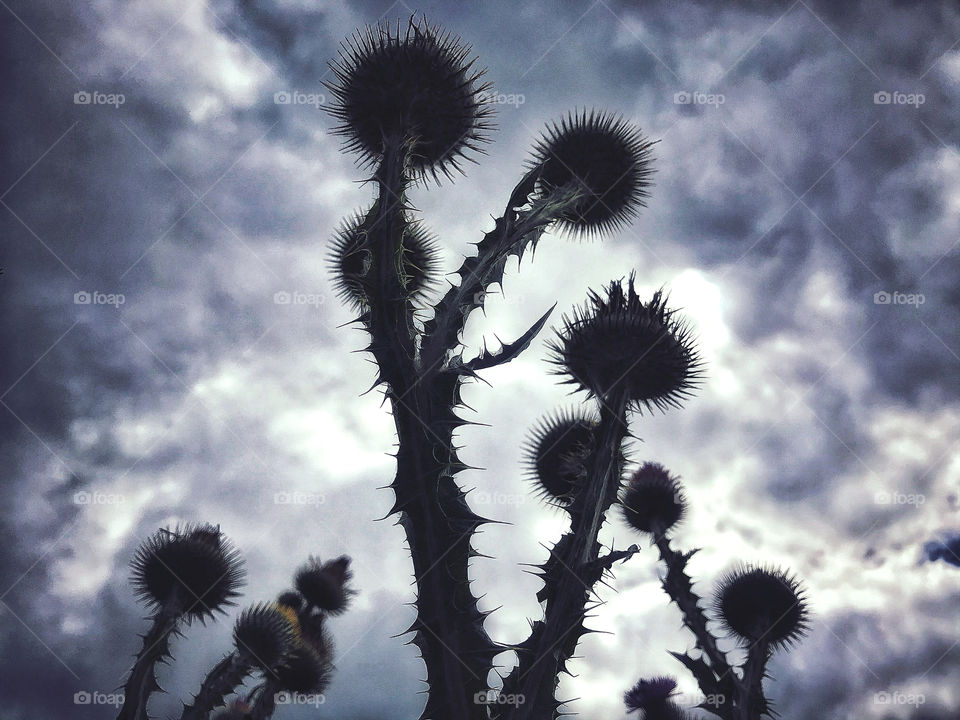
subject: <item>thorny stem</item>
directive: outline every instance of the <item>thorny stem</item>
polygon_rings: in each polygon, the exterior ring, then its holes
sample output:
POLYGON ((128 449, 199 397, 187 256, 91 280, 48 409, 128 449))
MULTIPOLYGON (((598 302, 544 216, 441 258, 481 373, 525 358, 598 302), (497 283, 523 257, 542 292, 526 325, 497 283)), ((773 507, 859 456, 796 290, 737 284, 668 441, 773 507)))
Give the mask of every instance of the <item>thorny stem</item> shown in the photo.
POLYGON ((174 603, 170 603, 167 607, 162 608, 154 615, 151 627, 143 637, 143 645, 137 656, 124 687, 124 702, 116 720, 150 720, 147 711, 147 704, 152 693, 159 688, 155 672, 156 664, 169 654, 169 638, 176 628, 180 615, 172 609, 174 603))

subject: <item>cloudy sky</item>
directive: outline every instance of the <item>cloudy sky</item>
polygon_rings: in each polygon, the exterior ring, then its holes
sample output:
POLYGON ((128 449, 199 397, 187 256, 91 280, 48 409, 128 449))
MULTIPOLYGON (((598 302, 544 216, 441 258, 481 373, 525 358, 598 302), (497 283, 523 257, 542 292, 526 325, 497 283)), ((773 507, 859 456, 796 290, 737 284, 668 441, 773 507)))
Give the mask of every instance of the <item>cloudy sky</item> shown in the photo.
MULTIPOLYGON (((164 524, 193 520, 218 522, 247 558, 249 601, 272 598, 306 556, 352 555, 360 594, 353 610, 334 622, 338 672, 319 713, 285 708, 277 717, 417 718, 423 665, 398 635, 411 621, 411 573, 401 529, 379 519, 390 507, 392 424, 377 394, 364 395, 375 374, 358 350, 365 342, 333 295, 324 255, 338 221, 370 200, 370 188, 330 131, 321 84, 341 39, 365 24, 422 12, 471 43, 502 99, 490 153, 464 177, 413 193, 428 226, 440 237, 449 271, 498 215, 540 130, 572 108, 595 107, 620 112, 656 140, 656 183, 649 206, 632 226, 592 244, 548 234, 532 259, 509 265, 504 297, 489 298, 487 316, 470 319, 467 344, 518 334, 554 302, 567 311, 591 289, 635 270, 645 293, 664 285, 697 330, 710 377, 684 410, 634 419, 635 458, 662 462, 684 479, 693 507, 677 545, 704 548, 690 564, 703 596, 737 560, 786 566, 806 580, 813 614, 812 632, 796 650, 775 659, 770 693, 785 718, 941 720, 960 717, 960 570, 943 562, 923 562, 923 544, 960 529, 960 289, 960 14, 937 3, 815 2, 701 4, 692 2, 425 2, 281 0, 130 1, 0 0, 2 87, 0 455, 5 489, 0 507, 0 700, 5 718, 111 718, 112 706, 75 706, 75 692, 108 693, 121 682, 146 624, 128 586, 128 563, 139 541, 164 524), (297 92, 300 104, 275 103, 276 94, 297 92), (299 293, 300 303, 277 303, 277 293, 299 293)), ((461 475, 480 513, 510 524, 485 527, 472 573, 497 641, 518 642, 537 613, 537 582, 519 564, 541 561, 565 525, 526 491, 520 447, 536 418, 570 402, 544 363, 546 331, 524 357, 465 390, 480 423, 462 433, 465 460, 487 469, 461 475)), ((623 718, 622 692, 642 675, 676 674, 690 699, 697 689, 666 651, 693 647, 659 585, 655 554, 646 548, 619 572, 591 626, 612 633, 588 636, 561 692, 585 718, 623 718)), ((173 713, 228 646, 229 620, 179 638, 153 708, 158 717, 173 713)), ((621 547, 636 539, 616 520, 602 538, 621 547)))

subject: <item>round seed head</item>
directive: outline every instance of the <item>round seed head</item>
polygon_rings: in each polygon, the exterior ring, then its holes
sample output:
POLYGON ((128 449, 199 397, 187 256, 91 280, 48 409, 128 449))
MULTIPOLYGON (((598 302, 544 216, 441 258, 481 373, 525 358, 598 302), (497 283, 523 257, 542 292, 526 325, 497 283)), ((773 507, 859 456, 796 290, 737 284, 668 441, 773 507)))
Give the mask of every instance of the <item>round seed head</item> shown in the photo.
POLYGON ((656 463, 646 462, 630 476, 621 499, 622 512, 626 522, 639 531, 657 536, 661 536, 680 522, 686 514, 687 504, 680 482, 661 465, 656 463))
POLYGON ((349 569, 350 558, 346 556, 322 563, 319 559, 311 557, 306 565, 299 570, 295 577, 295 585, 309 606, 318 608, 322 611, 332 615, 340 614, 347 608, 354 591, 346 585, 353 575, 349 569))
POLYGON ((621 282, 612 282, 606 289, 606 298, 591 290, 586 304, 563 318, 563 325, 550 345, 552 361, 558 368, 557 372, 567 376, 567 382, 600 399, 624 396, 635 410, 658 408, 662 411, 671 406, 678 406, 699 384, 702 377, 702 364, 688 325, 675 316, 675 311, 667 308, 662 291, 657 291, 648 303, 641 302, 634 288, 634 279, 631 274, 626 290, 621 282))
POLYGON ((233 635, 235 645, 239 654, 248 657, 256 667, 266 670, 274 668, 283 662, 297 644, 297 631, 289 618, 278 605, 271 603, 262 603, 249 608, 242 613, 235 624, 233 635))
POLYGON ((562 188, 573 187, 578 188, 582 196, 572 207, 563 212, 558 223, 561 228, 581 236, 590 236, 619 228, 635 217, 649 195, 650 179, 652 172, 652 142, 643 137, 639 129, 618 116, 584 109, 580 114, 570 114, 559 123, 548 128, 536 145, 530 165, 541 168, 538 185, 541 196, 548 196, 562 188))
POLYGON ((806 634, 808 627, 808 612, 805 592, 796 578, 782 570, 762 567, 742 566, 731 571, 721 580, 714 599, 714 610, 728 631, 749 645, 763 639, 773 650, 792 644, 806 634))
POLYGON ((189 620, 207 618, 231 605, 246 577, 239 552, 220 531, 219 526, 201 524, 181 526, 174 530, 161 529, 140 545, 132 562, 132 582, 136 595, 155 612, 161 610, 184 616, 189 620))
POLYGON ((474 69, 470 48, 448 33, 444 34, 424 21, 411 18, 405 30, 385 24, 369 26, 342 45, 339 58, 330 64, 336 81, 325 84, 334 98, 330 112, 339 123, 335 131, 346 138, 346 149, 358 153, 365 163, 374 163, 382 156, 387 142, 404 142, 410 149, 410 170, 415 177, 431 176, 436 181, 440 172, 449 177, 452 169, 460 170, 459 162, 468 150, 478 151, 487 138, 492 107, 487 100, 489 85, 480 82, 484 71, 474 69))
POLYGON ((528 477, 536 486, 540 495, 548 502, 565 507, 572 501, 576 491, 585 481, 589 459, 596 446, 597 419, 572 412, 561 412, 541 419, 535 426, 525 447, 525 454, 528 467, 528 477))
MULTIPOLYGON (((365 216, 359 212, 344 221, 335 233, 332 246, 328 256, 328 265, 333 276, 338 295, 346 303, 356 309, 366 305, 368 292, 376 289, 377 280, 371 271, 376 250, 367 229, 365 216)), ((408 222, 405 228, 397 260, 397 270, 401 284, 411 299, 420 299, 434 283, 439 265, 436 239, 424 227, 420 222, 408 222)))

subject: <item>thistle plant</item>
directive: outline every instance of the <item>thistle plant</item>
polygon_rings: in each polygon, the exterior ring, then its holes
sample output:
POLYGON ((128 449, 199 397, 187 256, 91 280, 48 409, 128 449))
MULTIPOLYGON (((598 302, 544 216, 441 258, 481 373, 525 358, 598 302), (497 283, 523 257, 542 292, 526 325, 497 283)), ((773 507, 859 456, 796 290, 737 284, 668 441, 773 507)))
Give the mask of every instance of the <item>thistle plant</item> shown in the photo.
MULTIPOLYGON (((668 536, 686 514, 687 500, 678 480, 658 463, 634 464, 625 447, 632 421, 680 406, 703 383, 705 369, 691 328, 660 291, 642 299, 632 272, 589 294, 584 303, 563 316, 549 347, 553 371, 586 399, 579 409, 548 412, 532 432, 525 449, 528 476, 538 496, 567 513, 569 525, 539 569, 543 617, 532 621, 530 635, 516 646, 498 643, 489 636, 468 575, 473 533, 488 520, 474 513, 456 478, 465 468, 453 440, 465 424, 462 385, 519 356, 548 323, 551 307, 524 333, 496 350, 470 351, 461 339, 469 316, 483 306, 487 290, 501 283, 508 258, 521 259, 551 229, 577 237, 601 236, 624 226, 645 206, 651 186, 653 142, 619 114, 583 108, 548 126, 534 147, 499 217, 455 272, 459 279, 437 297, 437 239, 427 232, 407 198, 410 187, 450 180, 482 151, 492 129, 492 107, 486 103, 489 86, 466 44, 425 21, 412 18, 405 24, 369 26, 345 41, 332 65, 331 110, 346 152, 353 154, 373 191, 371 205, 347 217, 336 233, 328 258, 338 292, 370 339, 366 347, 378 369, 375 383, 388 399, 398 435, 392 513, 406 532, 416 583, 416 618, 409 630, 426 666, 427 697, 422 719, 448 720, 541 719, 559 717, 565 703, 556 696, 558 683, 585 632, 584 617, 599 604, 593 589, 614 566, 637 555, 639 546, 602 548, 597 535, 616 505, 627 524, 655 547, 664 566, 663 586, 696 641, 694 651, 673 654, 692 674, 707 699, 700 707, 725 720, 754 720, 773 712, 763 688, 769 658, 803 636, 809 616, 803 591, 792 576, 776 568, 740 566, 722 580, 709 615, 685 570, 693 551, 675 551, 668 536), (742 644, 740 665, 727 657, 708 624, 713 619, 742 644), (502 680, 501 693, 518 699, 515 703, 492 702, 487 678, 496 669, 502 680), (502 674, 493 659, 507 649, 516 653, 516 665, 502 674)), ((624 695, 627 709, 649 719, 688 717, 675 698, 676 679, 642 679, 624 695)), ((306 598, 312 591, 298 580, 297 587, 306 598)))
MULTIPOLYGON (((180 720, 207 720, 215 710, 218 719, 261 720, 272 717, 280 693, 319 694, 326 688, 331 678, 333 646, 325 624, 327 617, 345 611, 354 592, 350 587, 349 558, 345 556, 323 563, 312 557, 295 575, 296 590, 285 591, 273 602, 261 602, 245 609, 234 622, 233 649, 209 671, 192 701, 184 706, 180 720), (254 674, 260 681, 244 695, 243 683, 254 674)), ((141 544, 132 562, 132 583, 136 594, 152 613, 151 624, 124 687, 124 701, 117 720, 148 720, 147 704, 152 694, 159 689, 156 676, 157 665, 171 659, 170 639, 182 635, 192 622, 216 618, 232 606, 246 575, 239 552, 215 525, 201 524, 160 530, 141 544)))

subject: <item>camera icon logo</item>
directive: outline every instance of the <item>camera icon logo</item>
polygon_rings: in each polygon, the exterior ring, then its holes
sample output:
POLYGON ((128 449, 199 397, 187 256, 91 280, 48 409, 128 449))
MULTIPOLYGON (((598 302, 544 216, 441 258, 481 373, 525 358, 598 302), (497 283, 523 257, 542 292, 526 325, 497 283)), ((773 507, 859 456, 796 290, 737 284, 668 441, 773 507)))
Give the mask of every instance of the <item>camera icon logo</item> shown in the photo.
POLYGON ((85 291, 81 291, 74 294, 73 298, 75 304, 82 305, 87 305, 91 303, 91 294, 85 291))
POLYGON ((83 91, 79 91, 74 94, 73 99, 74 104, 81 105, 86 105, 91 104, 92 98, 91 92, 83 91))
POLYGON ((886 91, 880 91, 875 93, 874 92, 873 100, 874 104, 881 105, 887 105, 891 103, 891 94, 886 91))
POLYGON ((674 103, 684 105, 692 103, 692 98, 691 93, 685 91, 681 91, 674 94, 674 103))
POLYGON ((286 305, 290 304, 292 298, 290 293, 286 291, 279 291, 274 294, 274 303, 280 305, 286 305))
POLYGON ((275 104, 282 105, 291 104, 291 94, 285 91, 281 91, 274 94, 273 98, 275 104))
POLYGON ((91 704, 92 700, 92 694, 86 691, 80 691, 74 694, 73 699, 74 704, 79 705, 87 705, 91 704))
POLYGON ((879 291, 874 294, 874 304, 883 305, 891 304, 892 298, 891 293, 884 291, 879 291))
POLYGON ((73 500, 75 504, 80 505, 86 505, 92 503, 92 496, 90 492, 86 491, 77 491, 73 496, 73 500))
POLYGON ((292 703, 292 698, 290 693, 286 691, 282 691, 275 694, 274 698, 277 705, 287 705, 292 703))

